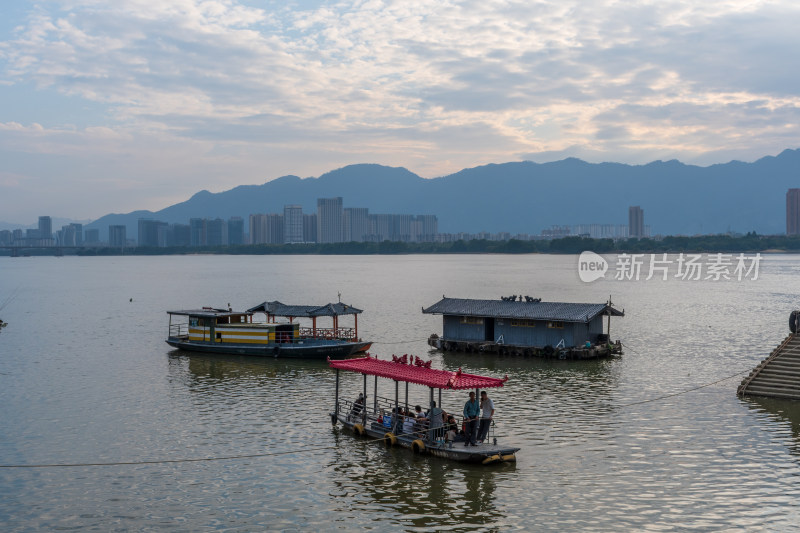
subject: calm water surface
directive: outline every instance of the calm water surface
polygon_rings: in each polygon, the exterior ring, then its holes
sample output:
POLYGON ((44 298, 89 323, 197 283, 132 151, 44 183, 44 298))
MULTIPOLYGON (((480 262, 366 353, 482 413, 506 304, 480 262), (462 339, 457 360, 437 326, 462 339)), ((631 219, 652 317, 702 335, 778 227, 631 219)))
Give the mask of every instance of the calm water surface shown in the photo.
MULTIPOLYGON (((216 256, 81 258, 0 258, 0 302, 12 297, 0 316, 10 325, 0 333, 0 464, 7 465, 126 462, 130 465, 0 469, 0 528, 4 531, 83 530, 251 531, 256 530, 599 530, 791 530, 800 523, 800 409, 797 402, 736 398, 737 374, 750 370, 786 336, 789 311, 800 303, 800 256, 772 255, 762 261, 758 280, 720 282, 672 280, 579 282, 575 256, 425 256, 390 257, 216 256), (342 300, 367 310, 359 320, 359 334, 376 341, 373 354, 411 353, 433 359, 435 367, 511 378, 505 388, 492 391, 504 440, 521 448, 517 464, 488 468, 461 465, 368 444, 329 424, 336 375, 321 361, 291 361, 196 355, 173 351, 166 343, 168 309, 231 305, 239 310, 273 298, 289 303, 334 302, 341 291, 342 300), (443 296, 489 298, 522 293, 548 300, 603 302, 610 296, 627 317, 612 320, 612 335, 628 347, 623 357, 593 362, 546 361, 522 358, 428 353, 427 335, 441 331, 441 318, 421 314, 421 309, 443 296), (280 455, 194 462, 151 462, 299 451, 280 455)), ((465 398, 459 393, 444 393, 444 407, 460 411, 465 398)), ((345 395, 359 392, 360 376, 343 376, 345 395)), ((380 380, 380 394, 393 396, 393 382, 380 380)), ((428 390, 412 388, 412 401, 423 402, 428 390)))

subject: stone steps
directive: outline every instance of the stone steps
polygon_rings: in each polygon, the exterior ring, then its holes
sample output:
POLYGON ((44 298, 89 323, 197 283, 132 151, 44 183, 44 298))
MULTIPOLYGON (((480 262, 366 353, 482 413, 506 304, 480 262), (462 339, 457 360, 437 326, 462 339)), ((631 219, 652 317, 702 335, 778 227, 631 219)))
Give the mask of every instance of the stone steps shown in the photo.
POLYGON ((800 337, 791 334, 787 339, 772 352, 768 358, 764 360, 745 378, 737 391, 739 395, 750 395, 790 399, 800 399, 800 337))

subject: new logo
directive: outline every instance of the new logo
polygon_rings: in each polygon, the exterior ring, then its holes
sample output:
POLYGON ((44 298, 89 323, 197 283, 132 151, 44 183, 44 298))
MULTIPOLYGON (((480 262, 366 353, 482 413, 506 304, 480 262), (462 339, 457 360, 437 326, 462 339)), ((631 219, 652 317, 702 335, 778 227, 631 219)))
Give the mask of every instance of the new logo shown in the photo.
POLYGON ((580 280, 588 283, 603 278, 608 269, 608 263, 602 256, 590 251, 583 251, 579 257, 578 266, 580 280))

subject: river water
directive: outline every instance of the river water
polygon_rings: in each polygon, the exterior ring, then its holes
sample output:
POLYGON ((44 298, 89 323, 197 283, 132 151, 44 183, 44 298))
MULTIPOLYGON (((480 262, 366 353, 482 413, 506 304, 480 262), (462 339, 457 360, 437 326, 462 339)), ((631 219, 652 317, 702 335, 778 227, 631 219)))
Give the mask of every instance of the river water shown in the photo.
MULTIPOLYGON (((200 256, 0 258, 0 317, 9 324, 0 334, 0 465, 130 463, 105 466, 0 468, 0 528, 4 531, 85 530, 251 531, 256 530, 598 530, 787 530, 800 525, 800 409, 797 402, 736 398, 740 379, 788 334, 788 313, 800 303, 800 255, 768 255, 761 261, 758 279, 690 281, 678 278, 580 282, 576 256, 519 255, 328 256, 200 256), (433 367, 509 378, 505 388, 492 390, 502 441, 521 448, 516 465, 466 466, 369 443, 329 424, 336 374, 322 361, 271 360, 178 353, 166 345, 167 309, 230 305, 240 310, 274 298, 289 304, 336 302, 339 292, 343 301, 365 309, 358 322, 360 336, 376 341, 372 351, 381 357, 409 353, 433 359, 433 367), (611 320, 611 336, 627 346, 624 357, 585 362, 429 352, 425 338, 441 329, 441 318, 420 313, 443 296, 487 299, 518 293, 555 301, 603 302, 610 298, 627 316, 611 320)), ((466 398, 460 392, 443 394, 444 407, 459 412, 466 398)), ((361 376, 343 374, 343 394, 358 394, 361 376)), ((412 388, 412 401, 423 403, 428 390, 412 388)), ((393 396, 392 382, 379 380, 380 394, 393 396)))

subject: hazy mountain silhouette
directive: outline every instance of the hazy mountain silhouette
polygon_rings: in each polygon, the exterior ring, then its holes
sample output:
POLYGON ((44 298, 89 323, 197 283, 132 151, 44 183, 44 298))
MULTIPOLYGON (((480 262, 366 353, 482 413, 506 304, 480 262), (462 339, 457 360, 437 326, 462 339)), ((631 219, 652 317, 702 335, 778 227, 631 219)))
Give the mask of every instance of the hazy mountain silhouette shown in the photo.
POLYGON ((190 218, 243 217, 246 227, 248 216, 255 213, 282 213, 284 204, 301 204, 305 213, 316 213, 316 198, 343 196, 345 207, 366 207, 373 213, 434 214, 438 216, 440 232, 507 232, 536 234, 553 224, 566 225, 585 223, 627 224, 628 206, 639 205, 644 209, 645 221, 655 233, 672 234, 720 233, 731 231, 777 234, 785 232, 785 195, 788 188, 800 187, 800 150, 786 150, 777 156, 769 156, 752 163, 732 162, 704 167, 686 165, 677 161, 656 161, 642 166, 611 163, 593 164, 572 158, 550 163, 519 162, 481 166, 434 179, 424 179, 405 169, 371 164, 350 165, 315 178, 285 176, 260 185, 244 185, 221 193, 199 192, 186 201, 155 212, 144 211, 107 215, 88 225, 99 229, 104 236, 110 224, 126 224, 129 237, 136 237, 138 218, 151 218, 171 223, 187 223, 190 218))

